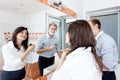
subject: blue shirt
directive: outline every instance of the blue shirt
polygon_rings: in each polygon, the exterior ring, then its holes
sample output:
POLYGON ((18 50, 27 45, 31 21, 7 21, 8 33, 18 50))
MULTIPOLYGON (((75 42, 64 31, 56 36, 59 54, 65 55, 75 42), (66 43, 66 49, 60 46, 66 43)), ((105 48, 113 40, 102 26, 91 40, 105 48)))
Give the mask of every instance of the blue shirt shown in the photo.
POLYGON ((45 52, 38 54, 41 56, 51 58, 49 57, 53 57, 56 52, 56 51, 60 50, 58 48, 59 44, 58 43, 58 38, 55 36, 51 37, 47 34, 42 34, 44 35, 41 35, 38 39, 36 43, 35 51, 37 52, 38 50, 43 48, 47 48, 53 45, 57 46, 56 47, 55 49, 49 51, 45 51, 45 52))
MULTIPOLYGON (((116 44, 113 38, 106 34, 102 31, 97 35, 96 39, 97 41, 96 50, 98 55, 102 57, 103 63, 103 64, 111 70, 108 71, 114 71, 116 66, 118 62, 118 53, 116 44)), ((103 69, 103 71, 106 71, 106 69, 103 69)))

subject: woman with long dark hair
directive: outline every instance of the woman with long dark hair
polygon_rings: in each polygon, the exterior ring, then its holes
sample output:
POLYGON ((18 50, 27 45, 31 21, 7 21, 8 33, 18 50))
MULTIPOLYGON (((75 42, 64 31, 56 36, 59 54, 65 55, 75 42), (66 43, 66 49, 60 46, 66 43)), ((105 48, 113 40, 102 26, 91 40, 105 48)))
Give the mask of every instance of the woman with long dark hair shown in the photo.
POLYGON ((18 29, 17 27, 13 33, 12 40, 13 41, 11 41, 7 44, 2 47, 2 51, 4 62, 4 64, 2 72, 0 79, 1 80, 22 80, 25 76, 25 65, 27 61, 26 57, 28 56, 30 52, 34 49, 34 45, 28 46, 28 38, 29 36, 27 28, 23 27, 18 27, 18 29))
POLYGON ((72 22, 69 27, 68 31, 66 35, 66 43, 70 45, 70 50, 65 49, 61 55, 61 58, 56 70, 53 74, 52 79, 53 80, 101 80, 102 78, 102 71, 103 65, 101 59, 97 56, 95 47, 96 45, 96 41, 94 37, 93 33, 90 26, 87 21, 83 20, 79 20, 72 22))

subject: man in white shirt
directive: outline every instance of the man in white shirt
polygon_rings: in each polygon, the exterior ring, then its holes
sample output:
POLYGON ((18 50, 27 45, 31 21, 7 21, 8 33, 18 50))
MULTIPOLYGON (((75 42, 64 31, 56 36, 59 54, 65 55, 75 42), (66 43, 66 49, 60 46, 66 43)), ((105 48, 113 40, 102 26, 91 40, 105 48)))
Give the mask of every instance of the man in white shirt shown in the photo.
POLYGON ((91 19, 88 21, 91 26, 92 29, 95 37, 97 41, 96 49, 97 53, 102 59, 104 66, 103 71, 103 75, 102 80, 116 80, 115 71, 114 73, 117 63, 118 65, 118 55, 116 43, 113 38, 105 33, 101 30, 101 24, 99 20, 97 19, 91 19))

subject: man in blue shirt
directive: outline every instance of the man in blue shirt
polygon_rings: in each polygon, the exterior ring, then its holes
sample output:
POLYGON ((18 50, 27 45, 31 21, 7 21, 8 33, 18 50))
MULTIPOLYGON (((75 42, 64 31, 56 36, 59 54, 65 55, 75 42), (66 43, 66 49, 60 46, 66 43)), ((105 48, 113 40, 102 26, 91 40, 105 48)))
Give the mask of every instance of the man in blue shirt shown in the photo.
POLYGON ((37 41, 35 49, 36 53, 40 55, 39 56, 38 63, 40 72, 40 76, 43 76, 43 69, 53 64, 54 62, 54 54, 59 51, 58 50, 59 48, 58 47, 59 43, 58 45, 59 42, 58 39, 55 35, 55 33, 57 30, 57 25, 55 23, 51 23, 49 26, 49 30, 47 34, 45 34, 41 35, 37 41))
POLYGON ((118 63, 118 55, 116 43, 113 38, 106 34, 101 30, 101 24, 99 20, 97 19, 91 19, 88 21, 92 29, 94 34, 97 41, 96 49, 97 53, 101 58, 103 62, 104 67, 103 69, 103 73, 102 80, 116 80, 115 71, 114 73, 115 69, 115 68, 118 63))

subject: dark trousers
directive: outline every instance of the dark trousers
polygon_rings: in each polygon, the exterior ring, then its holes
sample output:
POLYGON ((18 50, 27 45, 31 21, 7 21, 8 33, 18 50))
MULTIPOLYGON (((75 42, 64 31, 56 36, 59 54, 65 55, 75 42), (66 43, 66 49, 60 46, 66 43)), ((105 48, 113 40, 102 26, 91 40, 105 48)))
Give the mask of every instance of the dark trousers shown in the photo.
POLYGON ((115 72, 113 71, 103 71, 103 73, 102 80, 116 80, 115 72))
POLYGON ((53 64, 54 62, 54 56, 50 58, 46 58, 46 57, 39 56, 38 63, 40 72, 40 76, 43 76, 43 72, 44 68, 45 68, 53 64))
POLYGON ((2 73, 0 77, 0 80, 20 80, 24 79, 25 75, 26 71, 25 73, 25 68, 23 68, 23 69, 15 71, 6 71, 2 70, 2 73))

